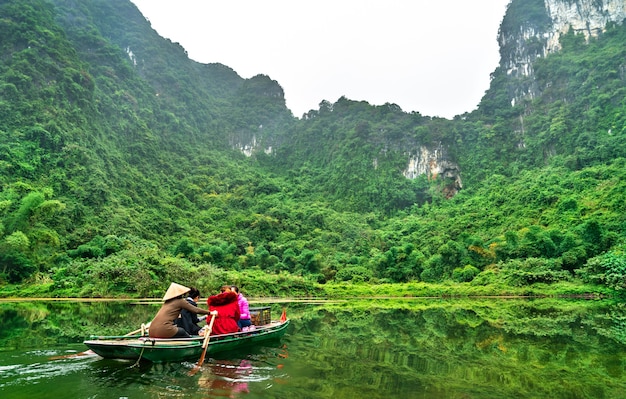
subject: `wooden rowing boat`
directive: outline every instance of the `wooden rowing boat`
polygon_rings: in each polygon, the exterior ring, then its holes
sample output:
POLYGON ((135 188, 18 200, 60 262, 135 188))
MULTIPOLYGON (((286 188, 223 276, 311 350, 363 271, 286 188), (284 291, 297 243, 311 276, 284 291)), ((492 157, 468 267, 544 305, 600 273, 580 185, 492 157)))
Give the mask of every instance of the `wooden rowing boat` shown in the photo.
POLYGON ((139 357, 136 349, 128 345, 132 342, 138 341, 143 336, 139 335, 125 335, 123 336, 91 336, 84 343, 88 348, 103 358, 114 359, 130 359, 135 360, 139 357))
MULTIPOLYGON (((187 360, 197 360, 202 352, 202 344, 204 337, 160 339, 134 335, 132 336, 93 336, 88 340, 84 341, 85 345, 94 352, 104 358, 117 359, 130 359, 134 360, 141 359, 157 363, 170 362, 177 362, 187 360)), ((290 321, 286 319, 278 321, 273 321, 268 324, 256 326, 253 330, 228 334, 212 335, 208 344, 207 353, 212 354, 225 351, 233 350, 266 341, 279 339, 284 335, 289 325, 290 321)))

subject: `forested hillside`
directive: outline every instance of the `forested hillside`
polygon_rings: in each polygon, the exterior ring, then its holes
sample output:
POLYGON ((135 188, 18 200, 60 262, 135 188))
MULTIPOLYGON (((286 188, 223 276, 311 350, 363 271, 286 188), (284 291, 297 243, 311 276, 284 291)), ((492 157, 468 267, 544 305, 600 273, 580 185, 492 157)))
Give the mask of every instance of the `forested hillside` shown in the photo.
MULTIPOLYGON (((281 84, 262 74, 246 80, 226 65, 191 62, 181 46, 160 37, 129 0, 0 0, 0 284, 3 295, 104 296, 159 296, 171 280, 200 287, 205 293, 230 280, 254 295, 318 294, 325 284, 350 283, 458 282, 475 287, 524 287, 539 283, 597 284, 617 291, 625 288, 626 164, 626 25, 612 23, 603 34, 588 40, 573 31, 561 38, 562 50, 535 61, 533 87, 540 94, 511 104, 511 93, 529 81, 510 77, 502 66, 493 72, 491 86, 477 109, 449 120, 405 112, 392 103, 378 106, 343 98, 297 118, 286 108, 281 84), (407 154, 442 148, 451 172, 406 177, 407 154)), ((541 2, 512 1, 501 29, 512 29, 540 15, 541 2)))

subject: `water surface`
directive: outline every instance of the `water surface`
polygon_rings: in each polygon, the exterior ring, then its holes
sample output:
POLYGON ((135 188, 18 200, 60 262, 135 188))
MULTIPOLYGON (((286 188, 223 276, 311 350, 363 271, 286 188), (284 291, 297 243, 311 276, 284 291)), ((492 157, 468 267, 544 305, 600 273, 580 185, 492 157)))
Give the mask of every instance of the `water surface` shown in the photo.
POLYGON ((44 301, 0 302, 0 397, 5 398, 173 398, 452 398, 626 398, 626 305, 608 301, 544 299, 540 300, 504 299, 458 300, 413 299, 377 300, 275 304, 271 311, 277 319, 283 306, 292 321, 287 334, 279 341, 241 351, 208 356, 201 370, 193 376, 188 375, 195 362, 159 364, 103 359, 88 352, 82 341, 92 334, 123 334, 138 328, 156 313, 160 303, 141 303, 129 301, 94 302, 44 301))

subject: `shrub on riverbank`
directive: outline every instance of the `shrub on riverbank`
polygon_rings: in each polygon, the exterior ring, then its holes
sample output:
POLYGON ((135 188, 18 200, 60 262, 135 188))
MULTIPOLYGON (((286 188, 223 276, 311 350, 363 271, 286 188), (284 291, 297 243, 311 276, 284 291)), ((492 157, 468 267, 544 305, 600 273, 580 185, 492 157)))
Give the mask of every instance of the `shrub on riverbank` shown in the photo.
POLYGON ((514 296, 560 296, 607 297, 615 296, 615 292, 602 286, 563 282, 552 284, 537 283, 529 286, 519 287, 503 285, 486 285, 478 286, 467 283, 447 283, 437 284, 418 282, 409 283, 383 284, 378 285, 358 284, 327 284, 323 286, 325 298, 374 297, 447 297, 514 296))
MULTIPOLYGON (((244 294, 250 298, 321 298, 330 299, 388 297, 405 298, 418 297, 429 298, 510 296, 543 297, 575 297, 596 298, 613 297, 622 293, 603 286, 568 282, 563 282, 552 284, 539 283, 523 287, 517 287, 502 285, 490 285, 478 286, 467 283, 453 283, 435 284, 419 282, 372 285, 368 284, 338 283, 319 284, 301 277, 284 274, 274 275, 261 272, 224 272, 213 274, 204 274, 210 269, 202 267, 183 279, 176 280, 182 284, 199 287, 203 297, 216 294, 222 284, 234 284, 239 286, 244 294)), ((103 282, 90 284, 80 289, 56 289, 53 283, 6 285, 0 287, 0 297, 5 298, 21 297, 90 298, 161 298, 170 280, 166 283, 155 283, 151 291, 153 295, 141 295, 131 292, 110 291, 107 296, 102 289, 107 285, 103 282)))
POLYGON ((5 285, 0 286, 0 297, 110 298, 161 298, 170 283, 174 282, 199 288, 203 297, 217 293, 223 284, 233 284, 239 286, 244 294, 251 298, 316 298, 393 297, 455 297, 484 296, 613 296, 617 291, 605 285, 594 285, 596 281, 580 280, 569 278, 565 281, 554 281, 553 276, 560 272, 544 261, 538 260, 527 267, 499 264, 480 273, 470 282, 456 282, 430 283, 413 281, 404 283, 366 282, 359 280, 321 283, 313 276, 303 276, 284 271, 276 273, 258 268, 234 269, 227 270, 208 263, 195 262, 183 257, 164 256, 156 246, 146 241, 129 239, 122 244, 117 252, 105 257, 72 259, 64 265, 53 269, 48 273, 37 273, 21 284, 5 285))

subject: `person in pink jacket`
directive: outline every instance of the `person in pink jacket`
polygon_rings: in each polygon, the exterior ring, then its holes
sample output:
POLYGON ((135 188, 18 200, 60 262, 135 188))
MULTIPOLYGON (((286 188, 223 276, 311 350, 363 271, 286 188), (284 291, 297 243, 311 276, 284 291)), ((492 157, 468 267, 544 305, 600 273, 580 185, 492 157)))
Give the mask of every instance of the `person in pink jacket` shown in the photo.
POLYGON ((238 295, 238 299, 237 299, 240 311, 240 318, 238 322, 239 328, 242 330, 252 325, 251 321, 251 317, 249 309, 249 304, 247 299, 239 292, 239 288, 234 285, 229 288, 238 295))

